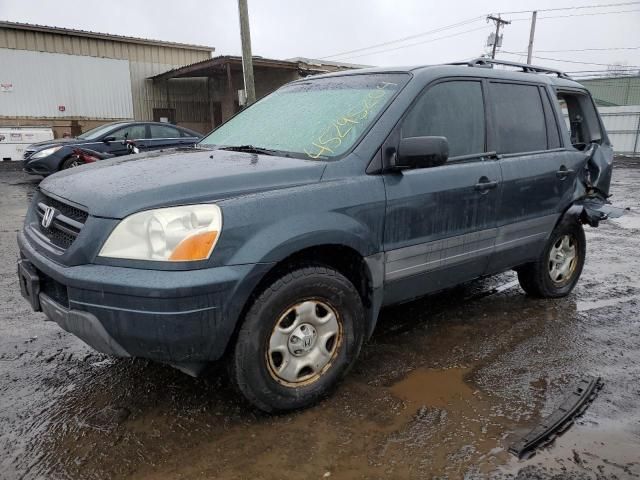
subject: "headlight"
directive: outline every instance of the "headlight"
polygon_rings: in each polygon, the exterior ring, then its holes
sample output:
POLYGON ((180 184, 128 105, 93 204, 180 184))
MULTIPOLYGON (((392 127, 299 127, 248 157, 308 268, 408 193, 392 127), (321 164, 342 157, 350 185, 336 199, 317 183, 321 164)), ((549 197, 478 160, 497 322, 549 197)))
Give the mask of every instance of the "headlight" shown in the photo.
POLYGON ((174 207, 143 211, 126 217, 116 226, 99 253, 99 257, 162 261, 194 261, 208 259, 219 237, 222 226, 222 213, 217 205, 206 204, 174 207))
POLYGON ((54 153, 63 147, 61 146, 54 146, 56 147, 51 147, 37 152, 31 155, 30 159, 37 159, 46 157, 54 153))

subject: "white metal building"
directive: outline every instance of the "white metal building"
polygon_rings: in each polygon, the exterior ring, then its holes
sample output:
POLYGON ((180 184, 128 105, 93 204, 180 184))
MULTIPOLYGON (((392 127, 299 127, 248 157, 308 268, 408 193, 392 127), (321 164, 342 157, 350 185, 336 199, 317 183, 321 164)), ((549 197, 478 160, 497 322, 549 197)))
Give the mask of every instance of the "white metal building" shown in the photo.
POLYGON ((161 117, 171 118, 175 123, 204 132, 211 127, 210 113, 206 103, 207 88, 205 79, 186 79, 172 82, 170 90, 148 79, 153 76, 182 66, 211 58, 214 47, 175 43, 52 27, 8 22, 0 22, 0 125, 46 125, 52 127, 57 137, 66 132, 74 135, 105 122, 124 119, 157 120, 161 117))

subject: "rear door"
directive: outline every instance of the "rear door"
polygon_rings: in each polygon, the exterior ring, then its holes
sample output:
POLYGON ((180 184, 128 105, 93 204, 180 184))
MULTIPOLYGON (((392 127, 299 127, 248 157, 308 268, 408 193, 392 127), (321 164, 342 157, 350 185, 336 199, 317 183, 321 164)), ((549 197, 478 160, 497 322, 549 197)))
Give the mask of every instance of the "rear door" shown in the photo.
POLYGON ((166 124, 149 124, 150 138, 147 143, 147 149, 156 149, 169 148, 179 146, 184 139, 181 135, 181 132, 174 126, 166 124))
POLYGON ((445 288, 482 275, 486 270, 495 241, 496 212, 500 174, 498 166, 487 151, 486 142, 487 125, 482 81, 473 79, 450 79, 427 87, 402 120, 396 137, 445 136, 449 143, 450 157, 446 164, 436 167, 389 173, 384 175, 387 197, 387 207, 384 238, 385 260, 385 303, 395 303, 445 288))
POLYGON ((498 212, 496 251, 489 268, 489 273, 501 271, 536 258, 562 212, 564 200, 571 196, 577 168, 576 156, 562 146, 556 115, 552 107, 548 89, 541 85, 499 81, 488 81, 493 129, 490 146, 497 152, 502 179, 498 212))
POLYGON ((191 132, 186 130, 178 129, 181 135, 180 144, 186 146, 191 146, 199 142, 202 137, 201 135, 196 135, 195 132, 191 132))

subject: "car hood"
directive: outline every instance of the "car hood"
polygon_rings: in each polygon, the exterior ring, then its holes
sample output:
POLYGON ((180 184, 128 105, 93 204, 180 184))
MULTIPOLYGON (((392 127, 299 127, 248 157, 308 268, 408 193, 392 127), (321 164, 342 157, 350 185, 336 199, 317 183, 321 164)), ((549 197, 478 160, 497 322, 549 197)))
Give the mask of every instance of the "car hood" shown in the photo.
POLYGON ((61 139, 49 140, 37 143, 32 144, 26 149, 37 151, 50 147, 62 145, 62 146, 69 145, 75 145, 89 142, 86 140, 75 138, 67 138, 65 139, 61 139))
POLYGON ((218 150, 176 149, 167 151, 115 158, 63 171, 46 178, 40 185, 41 190, 85 207, 91 215, 119 219, 137 211, 158 207, 213 201, 243 194, 318 182, 326 165, 324 162, 218 150))

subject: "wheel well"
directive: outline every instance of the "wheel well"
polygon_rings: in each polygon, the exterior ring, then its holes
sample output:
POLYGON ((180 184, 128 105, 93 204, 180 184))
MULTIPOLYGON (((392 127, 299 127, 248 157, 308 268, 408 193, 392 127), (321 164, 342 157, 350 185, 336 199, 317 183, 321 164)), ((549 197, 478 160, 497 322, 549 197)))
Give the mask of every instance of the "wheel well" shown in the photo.
POLYGON ((354 249, 340 245, 322 245, 304 249, 293 254, 280 261, 267 273, 254 290, 250 300, 256 297, 276 279, 297 268, 310 265, 319 265, 332 268, 346 277, 354 286, 362 298, 363 304, 367 309, 370 305, 370 295, 372 282, 369 270, 363 257, 354 249))
POLYGON ((276 280, 291 271, 304 266, 312 265, 329 267, 334 269, 346 277, 354 286, 358 292, 366 310, 370 309, 372 304, 372 282, 371 275, 364 259, 355 249, 341 245, 324 245, 306 248, 291 255, 278 262, 260 281, 251 294, 244 306, 239 317, 234 334, 228 343, 227 350, 233 346, 244 317, 256 298, 276 280))
POLYGON ((70 153, 62 158, 58 164, 58 171, 61 171, 64 163, 67 160, 73 155, 73 152, 70 153))

